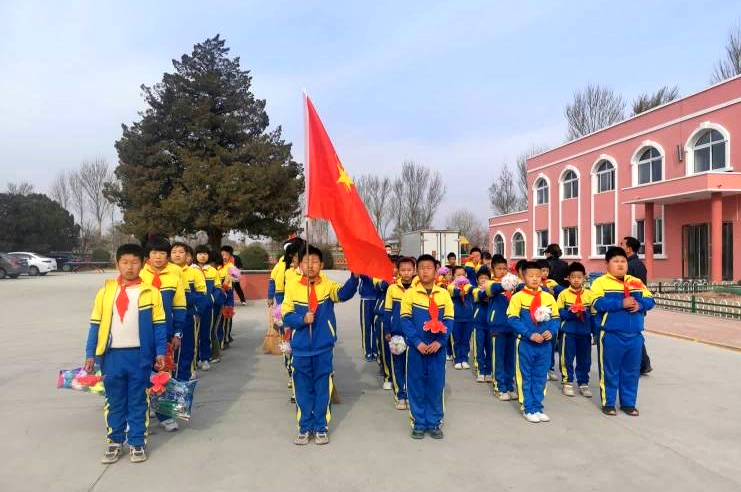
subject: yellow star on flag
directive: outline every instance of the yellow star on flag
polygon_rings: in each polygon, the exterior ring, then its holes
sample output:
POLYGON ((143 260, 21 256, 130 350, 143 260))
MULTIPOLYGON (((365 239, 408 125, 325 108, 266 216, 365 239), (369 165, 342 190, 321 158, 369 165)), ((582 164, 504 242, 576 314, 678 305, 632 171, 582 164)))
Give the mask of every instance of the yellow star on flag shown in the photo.
POLYGON ((351 188, 354 183, 351 178, 346 172, 340 162, 338 161, 337 165, 339 176, 336 182, 344 185, 348 194, 351 190, 351 188))

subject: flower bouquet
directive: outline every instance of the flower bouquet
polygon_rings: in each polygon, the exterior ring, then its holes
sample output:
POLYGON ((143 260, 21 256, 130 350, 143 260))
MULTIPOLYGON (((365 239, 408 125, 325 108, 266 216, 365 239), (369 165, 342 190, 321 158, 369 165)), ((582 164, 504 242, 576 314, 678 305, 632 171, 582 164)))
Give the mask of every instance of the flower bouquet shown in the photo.
POLYGON ((194 393, 195 388, 197 384, 197 380, 192 380, 187 382, 181 381, 171 378, 169 374, 165 372, 153 373, 149 380, 152 384, 149 390, 152 405, 156 412, 172 418, 177 418, 186 421, 190 420, 194 393))
POLYGON ((103 396, 105 396, 105 389, 103 383, 103 378, 99 367, 96 366, 93 372, 89 373, 80 367, 68 370, 60 370, 58 374, 57 383, 57 388, 64 389, 69 389, 91 393, 103 396))
POLYGON ((399 335, 394 335, 396 336, 392 336, 389 342, 389 346, 390 352, 394 355, 400 355, 404 353, 407 349, 407 345, 403 337, 399 335))

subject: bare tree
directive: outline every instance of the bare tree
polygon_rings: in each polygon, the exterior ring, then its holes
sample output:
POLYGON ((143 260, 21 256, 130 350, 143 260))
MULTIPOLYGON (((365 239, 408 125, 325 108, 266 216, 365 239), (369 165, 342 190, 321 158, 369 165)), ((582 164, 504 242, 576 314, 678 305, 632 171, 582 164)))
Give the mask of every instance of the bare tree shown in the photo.
POLYGON ((640 94, 632 103, 632 117, 654 108, 672 101, 679 97, 679 90, 677 85, 673 87, 664 86, 652 94, 644 93, 640 94))
POLYGON ((394 182, 392 187, 395 200, 399 200, 399 212, 397 216, 397 232, 403 232, 429 228, 444 197, 446 189, 440 173, 429 168, 411 161, 405 161, 402 165, 401 175, 394 182))
POLYGON ((381 177, 374 175, 363 175, 355 180, 355 186, 367 209, 376 229, 381 237, 385 238, 388 225, 391 219, 391 206, 390 208, 392 183, 390 177, 381 177))
POLYGON ((516 178, 515 178, 519 201, 516 210, 523 210, 527 209, 529 193, 529 189, 527 175, 527 163, 530 158, 546 151, 549 147, 542 145, 532 145, 528 150, 518 156, 516 160, 516 178))
POLYGON ((69 209, 71 199, 68 179, 66 171, 60 171, 51 186, 50 193, 50 197, 65 209, 69 209))
POLYGON ((495 215, 502 215, 522 210, 522 199, 516 184, 515 179, 507 164, 505 164, 500 171, 499 175, 494 181, 489 188, 490 205, 492 210, 495 215))
POLYGON ((741 24, 738 24, 729 31, 727 43, 725 47, 726 53, 726 57, 717 62, 711 77, 711 83, 717 83, 740 74, 741 74, 741 24))
POLYGON ((70 200, 77 223, 83 228, 85 225, 85 213, 87 209, 87 199, 82 179, 79 171, 68 172, 68 186, 70 193, 70 200))
POLYGON ((34 192, 34 188, 33 184, 27 182, 15 183, 7 182, 7 193, 11 195, 28 195, 34 192))
POLYGON ((625 103, 622 97, 609 88, 590 83, 584 90, 575 92, 573 103, 566 106, 565 113, 568 125, 568 133, 567 137, 569 141, 594 132, 618 122, 624 120, 625 103))
POLYGON ((486 249, 488 233, 486 228, 481 222, 469 209, 461 208, 449 215, 446 221, 446 228, 451 229, 458 229, 468 240, 471 245, 480 247, 486 249))
POLYGON ((113 180, 113 176, 107 162, 104 158, 97 158, 92 161, 84 161, 81 166, 79 174, 82 186, 98 225, 98 236, 102 234, 102 228, 103 220, 113 204, 108 200, 104 194, 105 186, 113 180))

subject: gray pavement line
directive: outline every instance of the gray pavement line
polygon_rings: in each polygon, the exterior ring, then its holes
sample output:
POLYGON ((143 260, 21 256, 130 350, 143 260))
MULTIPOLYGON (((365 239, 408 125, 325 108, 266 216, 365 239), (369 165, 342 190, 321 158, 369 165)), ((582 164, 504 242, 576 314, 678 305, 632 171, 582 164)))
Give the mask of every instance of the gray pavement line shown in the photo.
POLYGON ((100 481, 104 475, 112 465, 110 464, 105 466, 103 470, 99 475, 95 481, 91 484, 87 491, 88 492, 92 492, 100 481))
POLYGON ((655 334, 678 339, 695 342, 726 349, 741 352, 741 347, 736 346, 719 342, 715 342, 685 335, 662 331, 654 329, 645 329, 645 331, 655 334))

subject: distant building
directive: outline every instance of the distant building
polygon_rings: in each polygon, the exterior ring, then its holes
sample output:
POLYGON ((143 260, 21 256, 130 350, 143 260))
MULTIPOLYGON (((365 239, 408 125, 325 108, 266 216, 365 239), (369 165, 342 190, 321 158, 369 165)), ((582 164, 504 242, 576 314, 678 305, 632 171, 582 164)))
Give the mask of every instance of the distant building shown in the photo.
POLYGON ((562 246, 565 260, 582 260, 590 270, 604 270, 603 255, 608 246, 618 244, 624 236, 633 236, 654 246, 641 253, 651 278, 707 278, 713 281, 741 279, 741 249, 734 254, 733 243, 741 244, 741 145, 741 105, 741 76, 728 80, 533 157, 527 163, 529 193, 527 210, 491 218, 489 222, 489 238, 492 250, 513 259, 542 257, 546 245, 554 241, 562 246))

